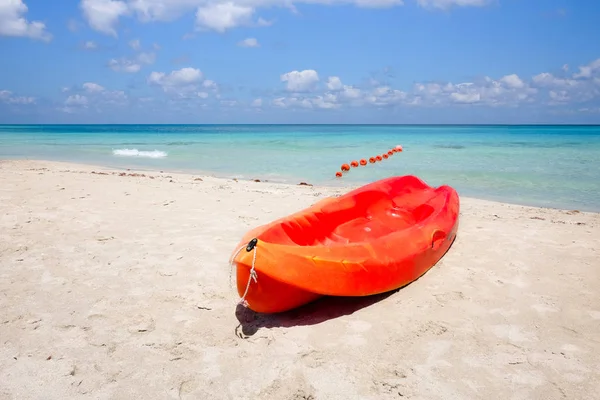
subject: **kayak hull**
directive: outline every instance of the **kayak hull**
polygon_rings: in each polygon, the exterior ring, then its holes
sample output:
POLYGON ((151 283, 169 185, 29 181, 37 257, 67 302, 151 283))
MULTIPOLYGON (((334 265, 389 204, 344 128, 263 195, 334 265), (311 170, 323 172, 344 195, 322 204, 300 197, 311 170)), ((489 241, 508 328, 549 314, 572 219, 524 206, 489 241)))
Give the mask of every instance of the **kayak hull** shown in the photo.
POLYGON ((449 186, 431 187, 415 176, 403 176, 384 179, 361 187, 336 198, 328 198, 304 210, 251 230, 240 241, 238 248, 244 247, 254 239, 256 244, 238 252, 234 259, 238 292, 250 309, 262 313, 273 313, 285 311, 313 301, 322 296, 367 296, 395 290, 416 280, 434 266, 446 253, 455 239, 458 230, 459 198, 457 192, 449 186), (254 266, 254 279, 250 276, 254 266))

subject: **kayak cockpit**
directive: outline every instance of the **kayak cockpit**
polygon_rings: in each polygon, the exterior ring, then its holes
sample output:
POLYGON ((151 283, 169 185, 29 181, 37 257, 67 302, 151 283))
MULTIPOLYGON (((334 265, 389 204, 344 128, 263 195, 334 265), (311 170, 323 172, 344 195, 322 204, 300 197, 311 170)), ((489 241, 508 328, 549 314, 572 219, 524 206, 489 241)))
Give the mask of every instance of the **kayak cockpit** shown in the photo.
POLYGON ((346 244, 372 241, 395 232, 410 228, 434 214, 435 208, 427 203, 437 195, 434 189, 425 189, 402 194, 397 194, 381 190, 374 190, 362 192, 351 198, 345 199, 322 208, 291 216, 270 227, 260 235, 261 241, 280 244, 302 246, 310 246, 346 244))

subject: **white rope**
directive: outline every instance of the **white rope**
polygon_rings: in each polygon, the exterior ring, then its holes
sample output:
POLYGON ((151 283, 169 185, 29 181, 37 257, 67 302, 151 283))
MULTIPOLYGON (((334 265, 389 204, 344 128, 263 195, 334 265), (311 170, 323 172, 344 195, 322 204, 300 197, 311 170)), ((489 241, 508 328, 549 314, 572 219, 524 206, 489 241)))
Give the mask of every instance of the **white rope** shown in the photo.
POLYGON ((229 282, 230 288, 232 285, 232 273, 234 265, 234 261, 235 259, 239 254, 246 246, 247 245, 244 245, 237 250, 230 259, 229 262, 229 282))
POLYGON ((243 305, 247 307, 247 303, 245 299, 248 293, 250 285, 253 279, 256 284, 257 282, 257 274, 255 270, 255 266, 257 250, 257 246, 255 245, 253 249, 253 259, 249 277, 244 294, 238 303, 243 305))
MULTIPOLYGON (((245 299, 248 293, 252 279, 257 284, 257 273, 255 269, 257 249, 257 245, 255 244, 252 249, 253 253, 253 258, 250 273, 246 287, 243 295, 237 304, 240 304, 247 307, 248 304, 245 299)), ((247 248, 247 245, 241 247, 236 251, 230 260, 230 273, 229 278, 230 286, 232 279, 231 279, 233 268, 233 264, 235 259, 244 248, 247 248)))

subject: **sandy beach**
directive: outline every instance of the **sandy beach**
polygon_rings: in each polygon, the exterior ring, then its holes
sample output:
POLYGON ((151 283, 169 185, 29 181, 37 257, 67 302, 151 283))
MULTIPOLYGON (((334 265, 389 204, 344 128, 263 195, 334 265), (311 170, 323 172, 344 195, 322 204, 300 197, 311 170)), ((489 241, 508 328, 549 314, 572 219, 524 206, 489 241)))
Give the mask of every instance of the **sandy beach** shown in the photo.
POLYGON ((519 206, 461 197, 461 219, 457 239, 443 259, 418 281, 394 293, 366 298, 325 298, 303 308, 275 316, 257 315, 240 306, 227 261, 242 235, 249 229, 308 206, 324 197, 344 193, 342 189, 268 183, 169 173, 129 171, 43 161, 0 161, 0 399, 399 399, 592 399, 600 392, 600 214, 519 206))

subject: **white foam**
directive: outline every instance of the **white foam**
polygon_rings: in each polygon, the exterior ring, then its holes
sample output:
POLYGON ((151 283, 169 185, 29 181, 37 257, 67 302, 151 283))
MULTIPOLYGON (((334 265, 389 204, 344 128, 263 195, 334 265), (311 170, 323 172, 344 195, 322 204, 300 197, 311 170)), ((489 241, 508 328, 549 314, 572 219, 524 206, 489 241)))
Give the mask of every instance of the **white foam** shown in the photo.
POLYGON ((156 150, 150 151, 140 151, 137 149, 113 149, 113 155, 120 156, 140 157, 155 158, 162 158, 167 157, 167 153, 163 151, 156 150))

